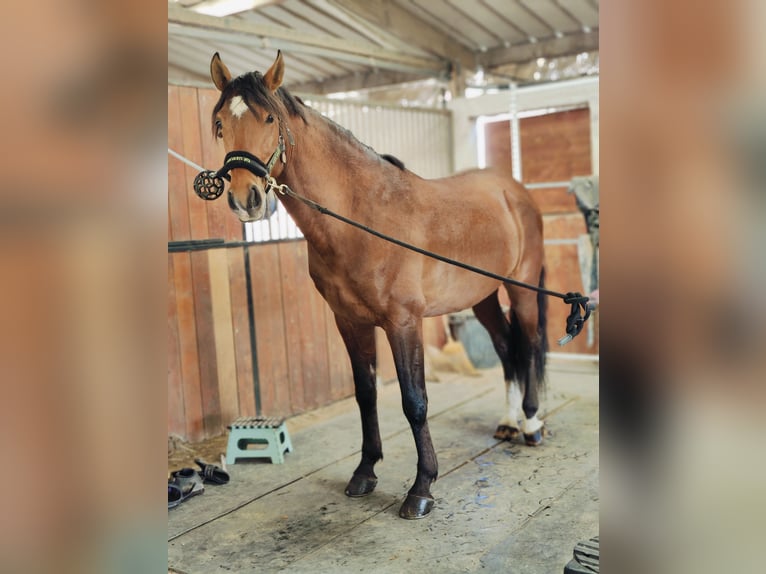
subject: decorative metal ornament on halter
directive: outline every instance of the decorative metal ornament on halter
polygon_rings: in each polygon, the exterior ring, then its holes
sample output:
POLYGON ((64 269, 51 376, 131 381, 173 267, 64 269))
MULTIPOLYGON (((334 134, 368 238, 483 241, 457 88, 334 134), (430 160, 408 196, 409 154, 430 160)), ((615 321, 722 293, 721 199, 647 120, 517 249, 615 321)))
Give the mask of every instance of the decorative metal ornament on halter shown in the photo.
POLYGON ((193 188, 196 194, 202 199, 210 201, 214 200, 221 196, 224 190, 224 183, 223 178, 218 176, 217 172, 206 170, 199 173, 195 178, 193 184, 193 188))

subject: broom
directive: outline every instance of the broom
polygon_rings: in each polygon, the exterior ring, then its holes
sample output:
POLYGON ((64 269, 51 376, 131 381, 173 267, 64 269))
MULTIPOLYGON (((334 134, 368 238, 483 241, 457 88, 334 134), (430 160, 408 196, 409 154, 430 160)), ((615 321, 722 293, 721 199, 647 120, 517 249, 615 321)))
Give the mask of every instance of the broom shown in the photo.
POLYGON ((463 344, 452 337, 448 324, 447 316, 445 315, 443 319, 447 341, 440 353, 444 363, 450 367, 448 370, 456 372, 460 374, 471 376, 480 376, 480 372, 476 369, 468 356, 463 344))

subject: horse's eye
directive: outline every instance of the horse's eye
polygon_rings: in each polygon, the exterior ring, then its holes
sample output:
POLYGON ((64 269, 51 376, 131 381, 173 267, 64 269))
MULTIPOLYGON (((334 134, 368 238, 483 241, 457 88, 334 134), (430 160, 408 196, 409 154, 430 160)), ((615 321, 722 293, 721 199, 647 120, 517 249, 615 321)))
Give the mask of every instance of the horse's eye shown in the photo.
POLYGON ((269 114, 266 119, 266 123, 273 123, 274 119, 274 118, 272 114, 269 114))
POLYGON ((216 135, 217 139, 222 137, 222 125, 220 121, 216 121, 215 123, 216 135))

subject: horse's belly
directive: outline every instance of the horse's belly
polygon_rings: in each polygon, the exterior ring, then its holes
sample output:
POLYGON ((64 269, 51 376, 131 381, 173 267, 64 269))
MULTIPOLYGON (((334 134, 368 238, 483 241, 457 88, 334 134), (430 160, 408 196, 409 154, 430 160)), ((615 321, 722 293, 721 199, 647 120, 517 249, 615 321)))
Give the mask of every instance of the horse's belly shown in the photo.
POLYGON ((484 299, 501 286, 498 281, 472 274, 468 271, 464 271, 459 280, 443 284, 442 288, 430 290, 430 293, 426 293, 426 304, 423 316, 430 317, 457 312, 471 307, 484 299))

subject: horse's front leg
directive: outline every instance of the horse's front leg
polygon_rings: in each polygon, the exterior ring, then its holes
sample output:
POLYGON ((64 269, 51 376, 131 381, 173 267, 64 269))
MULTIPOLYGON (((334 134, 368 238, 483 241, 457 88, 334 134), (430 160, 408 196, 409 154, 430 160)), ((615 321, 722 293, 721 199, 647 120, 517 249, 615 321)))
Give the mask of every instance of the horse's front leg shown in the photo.
POLYGON ((355 388, 355 395, 360 411, 362 427, 362 454, 360 463, 354 472, 345 490, 347 496, 356 497, 367 495, 373 491, 377 483, 377 478, 374 472, 374 466, 377 461, 383 458, 377 411, 376 366, 376 351, 374 326, 354 324, 336 315, 336 322, 347 349, 351 362, 355 388))
POLYGON ((424 374, 424 353, 422 341, 422 319, 413 318, 403 325, 389 326, 386 330, 392 350, 401 391, 403 410, 412 430, 418 455, 417 475, 415 481, 399 511, 400 518, 415 519, 425 517, 432 509, 434 500, 430 492, 430 485, 437 479, 438 465, 427 422, 427 406, 428 402, 424 374))

